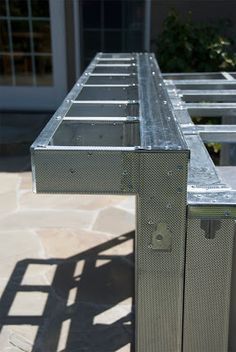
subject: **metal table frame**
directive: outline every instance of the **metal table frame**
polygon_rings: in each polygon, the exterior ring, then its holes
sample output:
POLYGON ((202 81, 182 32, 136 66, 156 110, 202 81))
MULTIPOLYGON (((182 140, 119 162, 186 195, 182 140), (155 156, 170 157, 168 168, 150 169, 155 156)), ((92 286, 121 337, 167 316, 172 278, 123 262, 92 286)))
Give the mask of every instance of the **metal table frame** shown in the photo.
POLYGON ((194 125, 189 113, 216 112, 233 115, 236 104, 229 103, 234 95, 235 82, 233 76, 225 74, 222 80, 219 73, 211 79, 196 74, 186 77, 178 75, 162 75, 153 54, 106 54, 100 53, 96 56, 32 146, 32 166, 35 191, 41 193, 136 194, 137 222, 135 245, 135 309, 136 351, 191 352, 226 352, 228 347, 228 325, 231 279, 232 252, 236 211, 236 192, 221 181, 201 138, 208 141, 212 136, 222 141, 235 141, 236 126, 207 127, 194 125), (200 103, 203 97, 218 103, 200 103), (212 91, 212 87, 220 87, 220 91, 212 91), (209 84, 209 89, 201 89, 209 84))

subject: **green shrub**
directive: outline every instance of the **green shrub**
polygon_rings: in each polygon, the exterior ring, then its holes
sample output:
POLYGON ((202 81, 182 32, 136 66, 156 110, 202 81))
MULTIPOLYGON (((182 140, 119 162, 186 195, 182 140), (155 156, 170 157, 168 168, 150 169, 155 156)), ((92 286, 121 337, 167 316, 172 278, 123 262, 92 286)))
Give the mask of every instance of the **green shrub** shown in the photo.
POLYGON ((229 21, 222 21, 222 20, 215 24, 197 24, 192 21, 191 13, 188 14, 187 18, 181 19, 175 10, 172 10, 168 15, 164 22, 163 30, 158 39, 154 41, 156 48, 156 52, 162 72, 177 72, 232 71, 236 69, 236 55, 233 51, 232 47, 233 41, 225 35, 225 33, 230 25, 229 21))

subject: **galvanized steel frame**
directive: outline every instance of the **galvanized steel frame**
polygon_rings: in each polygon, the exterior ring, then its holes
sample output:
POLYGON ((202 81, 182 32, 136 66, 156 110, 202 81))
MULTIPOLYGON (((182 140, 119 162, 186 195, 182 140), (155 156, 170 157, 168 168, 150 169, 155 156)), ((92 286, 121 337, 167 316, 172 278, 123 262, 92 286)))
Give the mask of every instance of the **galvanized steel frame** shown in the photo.
MULTIPOLYGON (((227 351, 227 320, 229 308, 232 247, 236 214, 236 192, 222 182, 202 140, 206 141, 210 140, 231 142, 236 140, 236 126, 194 126, 189 114, 213 116, 233 116, 236 111, 236 103, 229 103, 236 95, 236 81, 233 75, 227 73, 205 74, 164 74, 163 79, 153 54, 105 54, 99 53, 86 70, 38 138, 32 146, 32 164, 35 192, 74 193, 96 193, 133 194, 137 195, 137 218, 135 279, 136 295, 136 351, 190 352, 199 352, 199 343, 202 332, 199 321, 191 330, 191 319, 197 312, 193 309, 189 316, 187 308, 199 290, 198 284, 193 288, 191 267, 197 264, 195 255, 190 251, 192 242, 198 233, 200 246, 205 246, 206 250, 202 255, 198 250, 197 256, 209 267, 214 256, 210 239, 217 237, 218 251, 227 264, 227 269, 222 279, 222 262, 219 269, 214 268, 215 278, 220 279, 225 289, 223 293, 225 310, 217 315, 217 325, 213 324, 221 337, 221 344, 215 339, 216 331, 206 334, 207 352, 215 351, 216 341, 220 347, 220 352, 227 351), (139 125, 139 143, 128 145, 67 145, 68 139, 61 146, 59 142, 63 134, 56 141, 55 136, 65 123, 122 124, 123 137, 125 141, 127 123, 139 125), (101 90, 110 98, 91 99, 86 93, 91 89, 97 89, 101 97, 101 90), (200 103, 204 96, 211 103, 200 103), (222 245, 227 240, 227 249, 222 245), (224 235, 224 227, 228 231, 224 235)), ((209 301, 207 285, 205 296, 198 298, 203 311, 209 301)), ((218 302, 222 302, 222 293, 213 285, 218 302)), ((208 328, 209 322, 205 321, 204 327, 208 328)), ((212 273, 206 268, 207 276, 212 273)))
POLYGON ((184 297, 183 330, 183 352, 215 352, 229 351, 229 324, 231 281, 232 258, 235 229, 236 207, 236 191, 222 181, 208 152, 205 147, 204 142, 210 142, 229 143, 236 142, 236 125, 195 125, 192 121, 191 116, 213 117, 235 116, 236 98, 235 90, 236 78, 231 73, 221 73, 169 74, 165 74, 165 83, 177 118, 191 153, 188 178, 188 213, 186 247, 184 297))

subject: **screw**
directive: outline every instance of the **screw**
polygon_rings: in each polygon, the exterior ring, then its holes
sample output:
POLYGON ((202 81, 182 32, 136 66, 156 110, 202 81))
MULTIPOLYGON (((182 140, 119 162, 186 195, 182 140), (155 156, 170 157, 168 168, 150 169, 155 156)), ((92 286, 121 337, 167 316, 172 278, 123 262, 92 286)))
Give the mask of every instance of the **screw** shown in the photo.
POLYGON ((163 236, 160 234, 159 233, 156 237, 156 240, 160 241, 163 240, 163 236))

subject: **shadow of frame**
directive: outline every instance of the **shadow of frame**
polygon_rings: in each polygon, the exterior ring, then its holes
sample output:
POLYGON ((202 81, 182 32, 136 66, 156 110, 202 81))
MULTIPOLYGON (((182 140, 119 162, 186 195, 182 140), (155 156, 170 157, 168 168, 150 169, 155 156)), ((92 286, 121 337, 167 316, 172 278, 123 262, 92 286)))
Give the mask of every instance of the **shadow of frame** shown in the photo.
POLYGON ((133 251, 125 255, 115 254, 114 248, 123 243, 134 239, 134 232, 130 232, 103 243, 72 257, 61 259, 56 258, 48 259, 29 259, 18 262, 15 267, 2 295, 0 302, 0 333, 4 326, 17 325, 33 325, 37 327, 37 333, 31 349, 32 352, 108 352, 119 351, 122 347, 131 344, 131 351, 134 351, 134 323, 133 304, 122 303, 128 300, 133 301, 134 293, 134 266, 133 251), (11 315, 9 313, 18 292, 24 292, 29 295, 33 292, 43 292, 47 294, 47 298, 43 313, 41 316, 11 315), (21 283, 30 265, 52 265, 56 267, 51 285, 25 285, 21 283), (63 324, 67 321, 69 326, 67 335, 64 339, 62 349, 59 345, 63 324), (71 290, 75 291, 72 303, 70 299, 71 290), (77 274, 76 269, 78 265, 82 268, 77 274), (103 264, 97 265, 98 261, 103 264))

